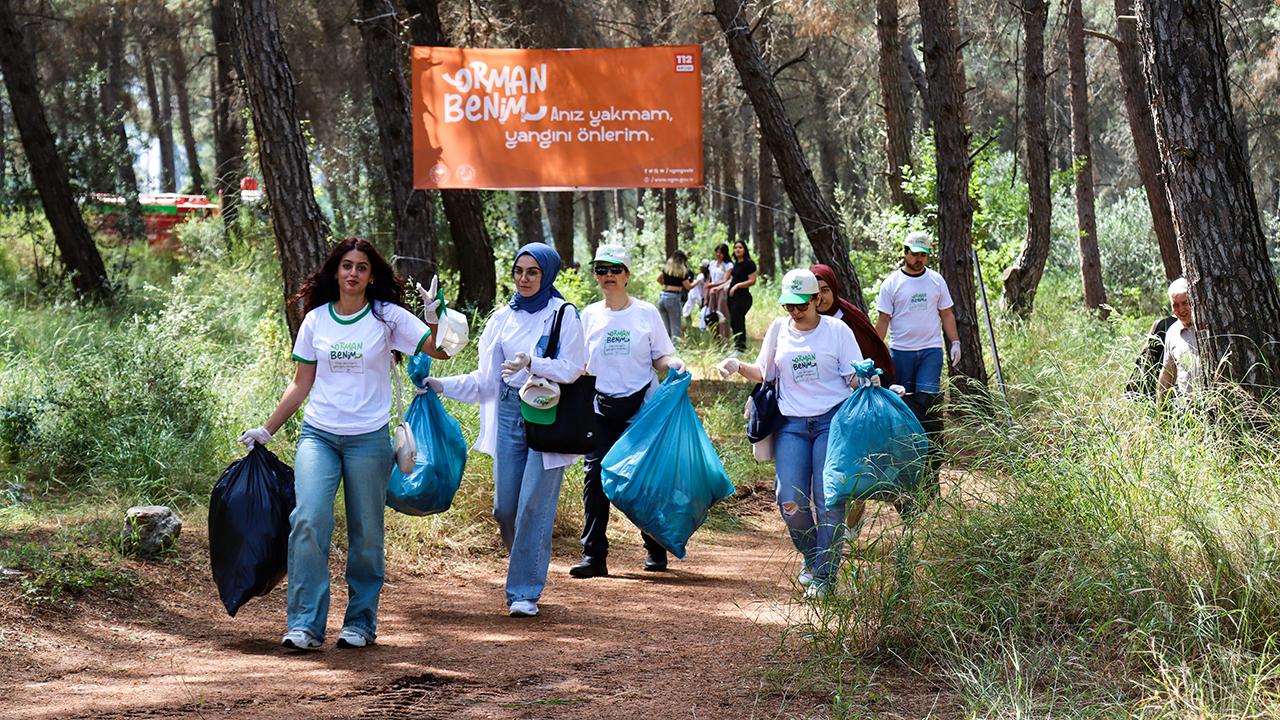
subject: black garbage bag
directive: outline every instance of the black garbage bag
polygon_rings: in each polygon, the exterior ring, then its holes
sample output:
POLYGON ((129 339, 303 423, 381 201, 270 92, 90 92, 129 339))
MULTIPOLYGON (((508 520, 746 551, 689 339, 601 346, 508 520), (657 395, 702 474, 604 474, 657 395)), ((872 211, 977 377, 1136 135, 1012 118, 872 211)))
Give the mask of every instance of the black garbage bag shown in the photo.
POLYGON ((254 597, 267 594, 285 577, 287 567, 288 539, 290 530, 289 517, 295 506, 294 471, 263 446, 256 444, 245 457, 232 463, 223 473, 213 488, 210 499, 208 524, 211 570, 222 601, 229 615, 234 617, 239 608, 254 597))

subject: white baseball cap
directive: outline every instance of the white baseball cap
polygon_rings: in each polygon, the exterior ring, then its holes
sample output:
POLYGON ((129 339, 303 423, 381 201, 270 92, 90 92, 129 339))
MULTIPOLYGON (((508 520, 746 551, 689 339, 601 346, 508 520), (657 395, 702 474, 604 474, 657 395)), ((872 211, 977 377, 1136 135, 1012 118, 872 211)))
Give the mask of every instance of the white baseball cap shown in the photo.
POLYGON ((556 410, 560 397, 560 389, 559 385, 544 378, 536 376, 530 376, 519 392, 521 403, 521 413, 524 420, 535 424, 548 425, 554 422, 556 415, 556 410))
POLYGON ((594 257, 594 262, 621 265, 629 268, 630 262, 630 253, 626 248, 620 245, 612 244, 603 244, 598 247, 594 257))
POLYGON ((806 303, 819 292, 818 279, 810 269, 793 269, 784 275, 781 285, 781 293, 777 304, 783 305, 790 304, 802 304, 806 303))
POLYGON ((469 329, 467 319, 462 313, 451 308, 447 308, 440 313, 435 340, 436 347, 450 357, 454 356, 466 346, 469 338, 469 329))
POLYGON ((922 231, 916 231, 909 234, 904 241, 904 245, 913 252, 922 252, 928 254, 932 254, 932 237, 928 232, 922 231))

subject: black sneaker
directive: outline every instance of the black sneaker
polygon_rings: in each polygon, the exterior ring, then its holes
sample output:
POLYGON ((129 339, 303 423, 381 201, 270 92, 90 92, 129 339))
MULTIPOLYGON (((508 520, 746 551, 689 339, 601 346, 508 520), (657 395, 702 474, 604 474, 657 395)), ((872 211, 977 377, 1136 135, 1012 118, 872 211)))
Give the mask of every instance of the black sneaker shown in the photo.
POLYGON ((668 568, 668 564, 666 558, 656 558, 650 554, 646 559, 644 563, 643 570, 650 572, 665 572, 668 568))
POLYGON ((587 558, 585 558, 569 568, 569 573, 572 577, 579 578, 587 578, 608 576, 608 571, 606 563, 602 561, 597 562, 587 558))

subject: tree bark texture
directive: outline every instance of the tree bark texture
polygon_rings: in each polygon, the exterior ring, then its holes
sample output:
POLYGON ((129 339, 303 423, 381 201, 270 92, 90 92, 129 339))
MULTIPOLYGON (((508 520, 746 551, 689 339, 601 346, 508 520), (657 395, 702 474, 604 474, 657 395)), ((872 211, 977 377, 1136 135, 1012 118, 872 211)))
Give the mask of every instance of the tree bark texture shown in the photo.
POLYGON ((244 71, 268 205, 274 232, 276 251, 281 263, 286 316, 292 338, 296 336, 302 320, 301 304, 288 302, 309 275, 320 268, 327 254, 329 228, 315 198, 306 143, 297 118, 294 92, 295 82, 283 44, 274 0, 233 0, 232 7, 236 25, 235 36, 244 71))
MULTIPOLYGON (((1142 71, 1142 49, 1138 41, 1136 25, 1131 19, 1117 20, 1115 37, 1120 79, 1140 177, 1147 199, 1166 277, 1170 281, 1183 275, 1172 217, 1162 178, 1162 171, 1147 87, 1142 71)), ((1133 14, 1133 0, 1114 0, 1115 11, 1117 18, 1131 18, 1133 14)))
POLYGON ((845 296, 862 309, 863 304, 861 287, 849 259, 847 243, 841 232, 840 222, 832 207, 822 195, 768 68, 764 64, 750 34, 750 27, 742 0, 714 0, 714 13, 724 33, 733 61, 755 110, 761 130, 767 140, 789 198, 801 220, 819 261, 832 267, 845 291, 845 296))
POLYGON ((886 161, 885 176, 891 203, 911 215, 919 213, 915 201, 903 189, 903 168, 911 165, 910 128, 902 92, 902 50, 900 46, 898 0, 877 0, 876 26, 879 43, 879 78, 882 108, 885 120, 885 151, 886 161))
POLYGON ((670 257, 679 247, 678 200, 675 189, 668 188, 662 191, 662 203, 664 222, 664 245, 666 256, 670 257))
POLYGON ((545 238, 540 197, 536 192, 516 191, 515 196, 517 223, 517 229, 520 246, 534 242, 543 242, 545 238))
POLYGON ((1082 7, 1082 0, 1067 0, 1066 31, 1069 80, 1069 99, 1071 111, 1071 133, 1073 158, 1078 165, 1075 181, 1075 197, 1080 264, 1085 305, 1091 310, 1102 311, 1107 298, 1103 284, 1097 234, 1092 155, 1089 124, 1088 80, 1085 53, 1085 40, 1082 7))
POLYGON ((954 302, 954 310, 962 351, 959 367, 952 365, 950 370, 972 381, 958 383, 963 392, 978 391, 974 384, 985 385, 988 379, 983 358, 976 307, 973 264, 972 223, 974 207, 968 191, 970 181, 968 116, 964 100, 965 77, 961 53, 957 11, 951 0, 919 0, 925 64, 929 91, 927 98, 928 115, 933 119, 936 146, 939 259, 939 271, 946 281, 954 302))
POLYGON ((544 210, 548 216, 554 246, 561 259, 561 266, 566 268, 572 265, 574 254, 574 228, 575 220, 574 195, 573 191, 540 192, 544 205, 544 210))
POLYGON ((758 138, 757 148, 758 152, 758 173, 759 204, 757 208, 757 241, 758 269, 760 274, 767 277, 775 277, 777 273, 775 241, 774 208, 777 204, 777 194, 773 174, 773 159, 762 133, 758 138))
POLYGON ((162 60, 158 64, 160 84, 160 106, 161 120, 160 151, 162 186, 165 192, 173 193, 177 192, 177 174, 172 105, 172 84, 169 70, 166 62, 162 60))
POLYGON ((1023 318, 1031 314, 1038 285, 1043 275, 1050 249, 1051 204, 1049 142, 1046 114, 1046 77, 1044 63, 1044 39, 1048 16, 1047 0, 1023 0, 1021 10, 1024 32, 1023 59, 1025 92, 1023 109, 1029 208, 1027 229, 1022 249, 1017 259, 1003 274, 1004 305, 1023 318))
POLYGON ((358 7, 361 17, 358 26, 364 45, 365 61, 374 113, 378 128, 379 143, 391 201, 391 213, 395 229, 396 271, 425 285, 436 272, 433 202, 427 192, 414 190, 413 169, 411 94, 404 70, 408 61, 399 35, 400 27, 391 0, 360 0, 358 7))
POLYGON ((215 49, 213 121, 215 150, 214 189, 221 199, 221 215, 225 227, 234 231, 237 225, 240 191, 239 183, 243 170, 244 123, 241 117, 242 97, 237 78, 244 79, 239 65, 234 40, 234 22, 228 11, 231 0, 210 0, 210 20, 215 49))
POLYGON ((740 236, 747 242, 748 247, 755 247, 757 243, 757 229, 755 224, 757 201, 755 154, 750 151, 756 146, 755 137, 756 123, 752 122, 752 110, 744 104, 741 108, 739 136, 742 140, 742 146, 739 151, 741 159, 741 190, 742 200, 739 227, 740 236))
MULTIPOLYGON (((929 111, 927 99, 928 90, 927 79, 923 68, 910 43, 903 41, 901 45, 904 69, 907 75, 903 82, 909 82, 913 89, 919 96, 921 100, 922 115, 921 122, 923 132, 928 132, 933 126, 933 121, 929 111)), ((909 108, 913 103, 905 103, 909 108)))
POLYGON ((637 188, 635 192, 636 201, 635 210, 635 228, 637 235, 643 231, 645 227, 645 202, 646 192, 645 188, 637 188))
POLYGON ((588 234, 589 260, 593 258, 602 240, 603 233, 608 230, 610 224, 607 193, 616 200, 619 196, 616 191, 596 191, 588 193, 589 203, 587 215, 591 220, 593 232, 588 234))
POLYGON ((1274 393, 1280 384, 1280 296, 1271 269, 1250 173, 1233 113, 1225 47, 1217 3, 1210 0, 1160 1, 1138 0, 1137 12, 1144 55, 1144 70, 1152 100, 1155 128, 1182 265, 1188 279, 1203 368, 1211 377, 1241 383, 1256 397, 1274 393))
POLYGON ((62 264, 66 267, 74 287, 81 296, 98 301, 111 301, 112 295, 104 264, 76 203, 65 166, 58 154, 54 137, 50 130, 38 88, 40 84, 36 72, 36 63, 17 20, 13 0, 0 0, 0 68, 33 181, 55 238, 62 264))
POLYGON ((725 194, 724 201, 724 221, 726 226, 727 244, 731 247, 738 239, 739 231, 740 202, 738 198, 736 159, 736 154, 729 141, 730 136, 726 130, 724 146, 721 152, 725 194))
POLYGON ((107 72, 100 90, 102 110, 109 123, 110 140, 108 145, 111 149, 112 157, 117 169, 118 189, 135 203, 139 189, 125 124, 127 108, 124 104, 124 13, 126 9, 122 7, 110 7, 106 41, 104 49, 106 53, 107 72))
MULTIPOLYGON (((455 251, 460 279, 459 297, 462 305, 486 314, 493 306, 497 289, 494 251, 489 231, 485 223, 483 197, 478 191, 464 190, 441 190, 441 198, 455 251)), ((410 27, 414 45, 447 46, 451 45, 440 20, 437 0, 406 0, 405 9, 413 17, 410 27)), ((530 193, 517 193, 517 200, 526 195, 531 198, 536 209, 537 196, 530 193)), ((541 239, 541 221, 539 216, 537 223, 537 237, 541 239)))
POLYGON ((171 41, 169 56, 175 96, 188 171, 191 193, 204 194, 206 186, 199 161, 197 145, 192 123, 188 82, 189 76, 185 55, 179 39, 175 38, 171 41))
MULTIPOLYGON (((151 136, 160 142, 161 166, 161 192, 174 192, 167 188, 166 181, 172 184, 172 177, 165 177, 166 165, 164 161, 165 150, 162 126, 162 114, 160 110, 160 98, 156 80, 155 63, 148 43, 145 39, 141 44, 142 66, 145 92, 150 110, 149 115, 151 136)), ((168 147, 169 155, 172 156, 172 147, 168 147)))

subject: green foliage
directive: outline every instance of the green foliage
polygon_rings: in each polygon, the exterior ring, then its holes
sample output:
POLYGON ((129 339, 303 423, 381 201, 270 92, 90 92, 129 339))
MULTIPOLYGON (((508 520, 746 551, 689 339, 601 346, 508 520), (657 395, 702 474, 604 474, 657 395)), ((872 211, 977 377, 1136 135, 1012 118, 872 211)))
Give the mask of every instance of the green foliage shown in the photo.
POLYGON ((7 533, 0 534, 0 567, 17 574, 5 579, 16 579, 21 589, 23 599, 30 604, 42 606, 73 606, 76 600, 89 593, 119 594, 135 584, 134 575, 119 563, 118 530, 108 519, 61 527, 37 541, 18 541, 7 533))

